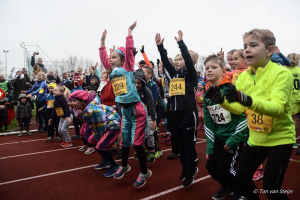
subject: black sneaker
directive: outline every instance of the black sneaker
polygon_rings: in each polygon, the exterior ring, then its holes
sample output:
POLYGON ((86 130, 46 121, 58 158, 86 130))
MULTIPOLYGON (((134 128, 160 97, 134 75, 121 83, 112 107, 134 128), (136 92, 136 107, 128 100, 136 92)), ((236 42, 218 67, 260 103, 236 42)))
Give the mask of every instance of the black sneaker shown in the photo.
POLYGON ((171 153, 168 157, 167 155, 167 159, 174 159, 178 157, 180 157, 180 156, 179 152, 178 154, 174 153, 171 153))
POLYGON ((180 181, 183 181, 185 178, 186 174, 186 170, 182 170, 182 173, 180 177, 180 181))
MULTIPOLYGON (((234 193, 233 196, 232 200, 246 200, 246 198, 240 194, 234 193)), ((224 196, 223 200, 225 198, 224 196)))
POLYGON ((196 174, 198 173, 198 169, 197 166, 193 174, 189 175, 187 174, 185 177, 185 178, 183 182, 183 186, 186 187, 190 186, 193 182, 196 174))
POLYGON ((53 142, 54 141, 52 137, 48 137, 46 141, 46 143, 53 142))
POLYGON ((220 190, 218 190, 214 195, 213 193, 212 199, 217 200, 221 200, 228 196, 232 196, 234 193, 233 191, 221 185, 220 190))

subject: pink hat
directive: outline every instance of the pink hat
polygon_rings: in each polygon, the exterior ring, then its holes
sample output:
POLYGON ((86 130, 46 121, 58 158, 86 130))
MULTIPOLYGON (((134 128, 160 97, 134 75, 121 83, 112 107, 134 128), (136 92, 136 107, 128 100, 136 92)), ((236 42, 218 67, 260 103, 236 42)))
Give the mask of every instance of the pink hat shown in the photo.
POLYGON ((124 57, 125 57, 125 48, 124 47, 120 47, 114 50, 116 51, 124 57))
POLYGON ((70 98, 71 96, 71 99, 75 99, 84 100, 84 101, 88 100, 89 94, 87 91, 81 90, 77 90, 73 92, 69 97, 70 98))

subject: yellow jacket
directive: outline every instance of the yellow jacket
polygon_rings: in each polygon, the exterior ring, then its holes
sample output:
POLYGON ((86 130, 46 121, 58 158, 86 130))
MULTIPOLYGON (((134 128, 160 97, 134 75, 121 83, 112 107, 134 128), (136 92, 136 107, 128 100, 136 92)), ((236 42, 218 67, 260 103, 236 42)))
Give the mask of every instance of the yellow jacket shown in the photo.
POLYGON ((237 89, 242 92, 251 97, 253 102, 251 107, 247 108, 239 103, 229 103, 226 99, 221 105, 222 107, 235 114, 240 114, 246 111, 247 118, 249 129, 249 137, 248 144, 252 146, 274 146, 288 144, 294 144, 296 140, 295 126, 290 114, 290 107, 291 93, 293 86, 293 78, 290 72, 284 67, 270 61, 265 68, 259 67, 256 71, 255 79, 252 76, 252 67, 241 74, 235 84, 237 89), (256 112, 254 113, 247 112, 250 111, 248 110, 256 112), (257 123, 262 124, 262 126, 258 126, 257 123))

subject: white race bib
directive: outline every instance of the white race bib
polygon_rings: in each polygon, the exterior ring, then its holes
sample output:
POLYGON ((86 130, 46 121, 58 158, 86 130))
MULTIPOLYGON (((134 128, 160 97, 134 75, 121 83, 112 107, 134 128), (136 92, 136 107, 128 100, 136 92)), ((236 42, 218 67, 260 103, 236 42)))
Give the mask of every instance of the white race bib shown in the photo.
POLYGON ((226 110, 218 104, 217 105, 209 106, 207 106, 208 109, 211 116, 215 123, 220 124, 227 124, 232 121, 231 116, 231 115, 229 111, 226 110))

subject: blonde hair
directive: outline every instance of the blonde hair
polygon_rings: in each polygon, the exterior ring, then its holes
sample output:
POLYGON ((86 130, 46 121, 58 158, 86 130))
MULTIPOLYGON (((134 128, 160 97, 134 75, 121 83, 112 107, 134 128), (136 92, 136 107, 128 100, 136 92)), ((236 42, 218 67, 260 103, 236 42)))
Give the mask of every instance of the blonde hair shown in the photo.
POLYGON ((58 88, 61 93, 64 93, 65 89, 65 88, 66 87, 62 86, 57 85, 56 88, 58 88))
POLYGON ((290 61, 291 62, 291 66, 289 67, 294 67, 299 65, 299 63, 300 55, 295 53, 292 53, 287 56, 287 57, 290 61))
POLYGON ((270 30, 260 29, 252 29, 251 31, 244 33, 243 38, 245 38, 251 36, 252 36, 257 39, 262 41, 265 45, 265 47, 266 49, 273 45, 275 46, 276 42, 276 39, 274 35, 270 30))
POLYGON ((240 50, 236 50, 232 55, 237 52, 237 54, 238 52, 240 56, 244 59, 245 59, 244 54, 244 49, 238 49, 240 50))
POLYGON ((44 78, 46 77, 45 73, 41 71, 37 73, 39 74, 37 75, 42 74, 44 78))
POLYGON ((71 94, 69 89, 65 86, 60 86, 64 88, 64 90, 63 94, 66 99, 68 99, 68 96, 71 94))
POLYGON ((191 57, 193 61, 193 65, 194 65, 197 63, 199 56, 197 52, 196 54, 196 52, 192 50, 188 50, 191 57))
POLYGON ((215 54, 211 54, 213 55, 210 55, 205 58, 204 64, 205 66, 207 62, 212 61, 218 64, 221 68, 221 69, 225 69, 225 64, 224 60, 215 54))

